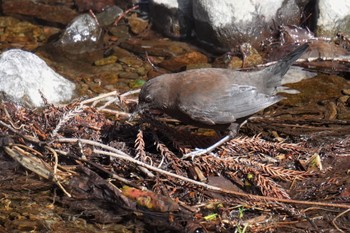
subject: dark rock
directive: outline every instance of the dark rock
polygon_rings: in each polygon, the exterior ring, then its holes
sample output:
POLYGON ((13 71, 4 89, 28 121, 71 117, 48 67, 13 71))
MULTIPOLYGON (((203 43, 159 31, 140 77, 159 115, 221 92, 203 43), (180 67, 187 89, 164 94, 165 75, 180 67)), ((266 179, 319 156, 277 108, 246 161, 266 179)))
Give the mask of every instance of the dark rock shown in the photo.
POLYGON ((123 12, 123 10, 117 6, 112 6, 110 7, 106 7, 104 11, 98 14, 96 14, 96 16, 101 26, 105 26, 112 25, 115 21, 123 12))
POLYGON ((208 62, 208 58, 204 55, 201 53, 194 51, 179 56, 175 56, 160 63, 159 66, 160 66, 166 69, 174 72, 179 71, 183 68, 189 65, 194 64, 199 64, 206 63, 208 62))
POLYGON ((72 9, 73 5, 73 1, 71 0, 60 1, 60 4, 57 4, 57 1, 47 1, 48 3, 46 4, 39 1, 23 0, 2 0, 2 11, 4 15, 21 15, 30 16, 50 22, 64 24, 68 24, 72 19, 78 15, 77 12, 72 9))
POLYGON ((179 38, 186 37, 190 36, 193 29, 192 12, 192 1, 186 0, 171 1, 157 0, 151 0, 149 4, 151 22, 158 30, 167 36, 175 38, 179 38))
POLYGON ((94 11, 95 12, 100 12, 102 11, 109 6, 113 6, 115 4, 114 1, 115 0, 76 0, 74 1, 80 12, 84 12, 90 10, 94 11))

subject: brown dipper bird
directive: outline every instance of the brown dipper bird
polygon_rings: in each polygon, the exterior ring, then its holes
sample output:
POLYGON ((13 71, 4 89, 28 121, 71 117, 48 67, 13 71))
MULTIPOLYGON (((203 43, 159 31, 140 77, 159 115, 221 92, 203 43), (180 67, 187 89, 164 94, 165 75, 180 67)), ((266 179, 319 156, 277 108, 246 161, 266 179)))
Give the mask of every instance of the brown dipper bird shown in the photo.
POLYGON ((280 101, 284 98, 275 94, 279 92, 283 92, 283 90, 279 90, 282 78, 288 70, 292 63, 298 59, 308 48, 308 43, 300 46, 273 65, 258 71, 237 71, 229 69, 217 68, 211 68, 195 69, 177 73, 161 75, 146 82, 142 88, 139 97, 139 111, 154 109, 159 110, 174 118, 179 120, 184 123, 200 127, 218 130, 229 129, 230 133, 219 142, 212 146, 204 150, 192 152, 184 156, 186 158, 209 152, 236 135, 241 124, 250 116, 280 101))

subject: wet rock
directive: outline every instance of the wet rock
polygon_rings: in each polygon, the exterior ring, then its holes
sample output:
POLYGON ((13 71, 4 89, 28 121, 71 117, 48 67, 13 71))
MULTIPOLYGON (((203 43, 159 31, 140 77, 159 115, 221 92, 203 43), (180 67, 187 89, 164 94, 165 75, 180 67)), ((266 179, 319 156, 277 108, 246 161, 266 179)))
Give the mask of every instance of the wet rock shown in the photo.
POLYGON ((99 82, 95 82, 93 83, 89 83, 89 87, 92 92, 95 93, 102 93, 104 92, 104 88, 99 82))
POLYGON ((27 50, 34 50, 39 46, 46 42, 47 38, 59 31, 58 29, 50 27, 44 27, 40 26, 24 21, 19 20, 12 17, 0 17, 0 51, 9 48, 21 48, 27 50))
POLYGON ((127 65, 128 66, 141 66, 143 65, 143 61, 138 58, 139 57, 133 56, 124 56, 126 57, 122 57, 118 60, 121 62, 127 65))
POLYGON ((118 73, 110 73, 105 71, 98 74, 96 74, 92 80, 88 81, 88 85, 89 87, 95 94, 100 93, 106 92, 106 90, 109 86, 113 86, 119 81, 119 77, 118 73))
POLYGON ((117 57, 112 55, 112 56, 107 57, 102 59, 100 59, 94 62, 95 65, 98 66, 102 66, 106 65, 113 64, 117 61, 117 57))
POLYGON ((350 98, 350 96, 346 95, 339 97, 339 99, 338 100, 342 103, 347 103, 350 98))
POLYGON ((325 103, 325 105, 326 109, 324 118, 330 120, 334 120, 336 119, 338 114, 337 107, 335 103, 331 101, 329 101, 325 103))
POLYGON ((153 69, 149 70, 148 75, 147 73, 148 79, 150 79, 156 77, 163 74, 168 73, 168 71, 162 68, 156 68, 158 69, 153 69))
POLYGON ((350 115, 349 102, 349 98, 346 103, 344 103, 338 104, 337 109, 337 119, 342 120, 350 120, 350 115))
POLYGON ((123 66, 123 70, 127 72, 135 73, 140 76, 142 76, 146 75, 149 69, 151 69, 150 65, 145 63, 140 58, 126 50, 121 48, 117 46, 116 46, 114 47, 113 48, 113 54, 118 57, 118 61, 119 60, 117 64, 119 64, 123 66))
POLYGON ((122 24, 118 24, 117 26, 113 26, 108 29, 111 34, 116 37, 117 37, 119 42, 122 42, 130 38, 132 36, 129 33, 129 29, 128 25, 122 24))
POLYGON ((273 26, 273 21, 277 22, 278 25, 299 24, 301 12, 305 2, 292 0, 282 0, 254 1, 239 0, 235 1, 225 0, 216 1, 204 0, 193 0, 193 15, 195 23, 195 30, 197 38, 207 44, 211 44, 215 47, 231 48, 247 41, 257 48, 263 40, 270 35, 270 27, 273 26))
POLYGON ((42 1, 20 0, 15 1, 11 0, 1 0, 2 13, 6 15, 21 15, 30 16, 50 22, 58 23, 66 25, 75 17, 77 16, 77 12, 72 9, 74 3, 70 0, 62 1, 57 5, 57 1, 42 1))
POLYGON ((140 75, 141 76, 142 76, 146 75, 147 71, 146 67, 142 66, 138 67, 135 67, 135 69, 136 73, 140 75))
POLYGON ((349 88, 349 85, 344 78, 338 76, 318 75, 317 77, 309 79, 304 80, 300 81, 302 82, 286 84, 289 88, 297 90, 300 92, 298 95, 288 95, 287 99, 283 100, 283 103, 290 106, 304 105, 312 103, 316 107, 317 103, 331 99, 337 99, 342 95, 340 90, 349 88))
POLYGON ((115 4, 114 1, 115 0, 76 0, 74 1, 80 12, 85 12, 83 11, 91 10, 95 12, 100 12, 109 6, 113 6, 115 4))
MULTIPOLYGON (((345 62, 338 62, 332 59, 339 58, 345 56, 349 56, 350 54, 346 49, 338 45, 331 41, 319 40, 312 40, 309 44, 309 49, 302 55, 300 59, 306 59, 309 61, 308 64, 309 67, 317 67, 317 71, 334 72, 349 72, 349 65, 345 62)), ((273 61, 277 60, 281 58, 291 51, 295 48, 296 44, 288 46, 275 47, 266 55, 266 60, 273 61)))
POLYGON ((310 43, 309 51, 304 54, 301 58, 302 59, 306 58, 309 59, 308 66, 318 70, 322 72, 334 74, 341 72, 349 72, 350 65, 348 57, 350 54, 348 50, 332 42, 325 41, 321 40, 317 40, 310 43))
POLYGON ((192 10, 192 1, 186 0, 177 0, 179 1, 171 0, 150 0, 149 4, 150 14, 150 18, 153 25, 161 32, 167 36, 175 38, 179 38, 186 37, 190 36, 193 29, 192 10))
POLYGON ((137 59, 139 58, 132 53, 127 50, 124 49, 119 47, 120 46, 114 46, 113 49, 113 54, 119 58, 129 57, 133 57, 133 59, 137 59))
POLYGON ((194 48, 190 46, 186 43, 167 40, 162 39, 144 40, 139 39, 135 38, 132 38, 120 44, 121 47, 130 51, 135 52, 133 53, 143 54, 147 51, 147 54, 152 56, 169 57, 182 55, 189 52, 194 51, 194 48))
POLYGON ((149 24, 148 25, 148 20, 145 20, 141 18, 137 17, 136 13, 135 15, 134 13, 132 16, 128 18, 128 23, 132 32, 135 34, 139 34, 146 30, 149 24))
POLYGON ((75 18, 72 23, 68 26, 60 37, 59 40, 54 43, 55 47, 68 54, 81 54, 94 51, 102 48, 102 29, 96 21, 91 15, 87 14, 82 14, 75 18))
MULTIPOLYGON (((335 58, 341 56, 345 56, 350 55, 349 51, 336 44, 320 40, 319 41, 315 41, 310 44, 310 52, 307 54, 310 57, 331 58, 335 58)), ((306 54, 303 56, 304 58, 306 55, 306 54)))
POLYGON ((317 40, 313 32, 312 32, 307 28, 300 27, 295 25, 281 25, 279 28, 280 39, 279 43, 284 44, 301 44, 309 42, 316 39, 317 40))
POLYGON ((113 85, 117 83, 119 78, 118 73, 114 73, 102 72, 101 73, 94 76, 93 82, 98 84, 99 85, 103 87, 107 85, 113 85))
POLYGON ((349 15, 350 9, 350 2, 347 0, 338 0, 335 5, 335 2, 331 0, 319 0, 317 8, 319 12, 317 22, 317 28, 316 32, 317 36, 322 36, 335 37, 336 33, 341 32, 346 34, 350 34, 350 13, 349 15))
POLYGON ((49 104, 53 104, 70 100, 74 94, 75 84, 67 80, 55 72, 39 57, 32 53, 17 49, 13 49, 5 52, 0 55, 0 91, 5 92, 7 96, 23 104, 29 104, 27 105, 38 107, 44 104, 42 96, 46 99, 49 104))
POLYGON ((229 62, 227 66, 229 68, 234 69, 238 69, 243 67, 243 63, 242 59, 238 58, 240 57, 234 56, 233 56, 229 62))
POLYGON ((133 6, 131 5, 137 2, 143 2, 146 0, 114 0, 115 4, 119 6, 121 8, 125 10, 133 6))
POLYGON ((189 64, 186 66, 186 70, 195 69, 207 68, 211 68, 212 66, 211 64, 207 63, 197 63, 193 64, 189 64))
POLYGON ((158 65, 161 66, 161 67, 174 72, 179 71, 188 65, 193 64, 209 63, 208 62, 208 58, 204 55, 201 53, 194 51, 179 56, 175 56, 169 59, 165 60, 158 65))
POLYGON ((135 80, 139 78, 139 75, 137 73, 131 72, 126 72, 122 71, 118 73, 118 76, 122 79, 135 79, 135 80))
POLYGON ((263 63, 263 61, 262 57, 254 47, 249 43, 242 43, 244 44, 240 45, 240 50, 243 56, 243 61, 242 68, 250 67, 254 67, 255 66, 263 63))
POLYGON ((113 5, 115 6, 108 7, 102 12, 98 14, 96 14, 96 16, 101 26, 105 26, 112 25, 115 21, 123 12, 123 10, 117 6, 113 5))

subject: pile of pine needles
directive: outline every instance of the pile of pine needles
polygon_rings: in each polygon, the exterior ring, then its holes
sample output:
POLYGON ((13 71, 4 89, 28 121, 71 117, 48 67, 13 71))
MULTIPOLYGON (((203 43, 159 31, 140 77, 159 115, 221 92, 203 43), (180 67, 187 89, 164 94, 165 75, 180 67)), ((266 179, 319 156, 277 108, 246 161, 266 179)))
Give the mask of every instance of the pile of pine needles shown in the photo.
POLYGON ((183 126, 166 118, 156 118, 149 116, 133 116, 132 111, 137 104, 137 91, 120 94, 112 92, 90 99, 71 103, 64 106, 48 105, 44 108, 34 110, 8 102, 2 101, 0 105, 0 145, 3 151, 23 166, 26 170, 31 171, 60 189, 60 203, 83 213, 85 217, 101 223, 139 221, 157 229, 180 232, 209 231, 226 231, 250 229, 256 232, 273 228, 285 219, 304 221, 311 221, 301 207, 310 206, 317 206, 348 209, 350 205, 292 200, 288 192, 288 187, 309 177, 317 176, 317 169, 313 168, 318 152, 302 144, 267 141, 258 136, 250 137, 237 137, 217 149, 214 153, 187 160, 181 158, 182 154, 192 150, 194 146, 205 146, 215 141, 217 137, 183 126))

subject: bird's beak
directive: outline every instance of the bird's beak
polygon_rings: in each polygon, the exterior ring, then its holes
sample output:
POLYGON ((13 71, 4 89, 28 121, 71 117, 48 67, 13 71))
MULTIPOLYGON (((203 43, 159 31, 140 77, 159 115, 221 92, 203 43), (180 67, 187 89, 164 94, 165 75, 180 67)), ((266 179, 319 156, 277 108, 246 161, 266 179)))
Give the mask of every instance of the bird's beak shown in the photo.
POLYGON ((143 115, 151 114, 152 115, 158 115, 162 114, 162 111, 158 109, 154 108, 149 104, 147 103, 143 103, 141 104, 139 103, 136 108, 134 112, 130 115, 129 120, 130 121, 134 120, 137 117, 143 115))
POLYGON ((138 111, 134 111, 129 117, 128 120, 129 122, 133 121, 140 115, 138 111))
POLYGON ((138 104, 136 107, 136 108, 132 114, 130 116, 128 120, 128 121, 132 121, 139 116, 143 114, 145 107, 142 103, 142 105, 138 104))

